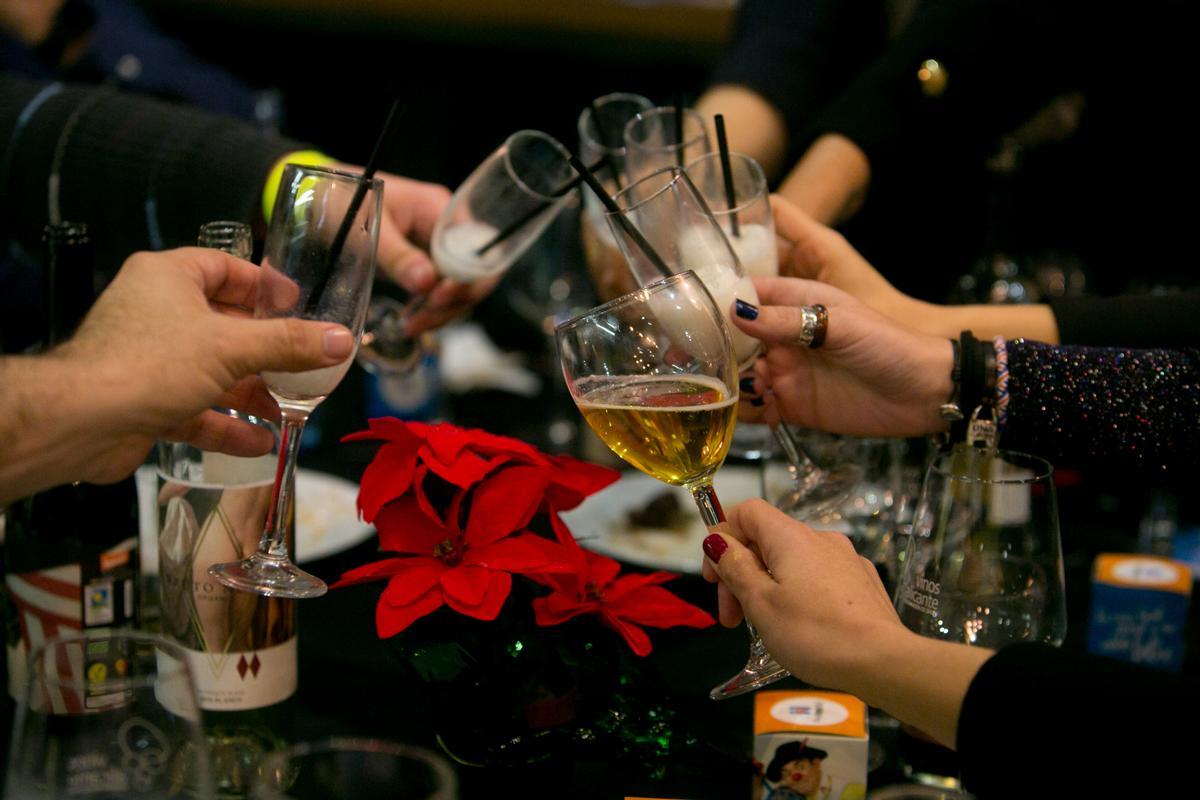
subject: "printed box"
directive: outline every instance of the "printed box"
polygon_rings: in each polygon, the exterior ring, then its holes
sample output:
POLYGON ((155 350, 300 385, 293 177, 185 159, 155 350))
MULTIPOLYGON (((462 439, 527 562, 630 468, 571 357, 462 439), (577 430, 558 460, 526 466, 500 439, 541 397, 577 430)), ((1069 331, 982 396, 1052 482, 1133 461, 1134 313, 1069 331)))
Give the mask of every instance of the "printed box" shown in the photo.
POLYGON ((1177 671, 1182 668, 1186 645, 1185 629, 1192 586, 1191 571, 1187 564, 1167 558, 1140 554, 1099 554, 1093 565, 1092 593, 1088 632, 1088 652, 1141 665, 1177 671))
POLYGON ((787 690, 783 691, 761 691, 756 695, 754 721, 754 756, 763 767, 763 800, 861 800, 865 795, 868 759, 867 709, 864 703, 854 696, 842 693, 811 690, 787 690))

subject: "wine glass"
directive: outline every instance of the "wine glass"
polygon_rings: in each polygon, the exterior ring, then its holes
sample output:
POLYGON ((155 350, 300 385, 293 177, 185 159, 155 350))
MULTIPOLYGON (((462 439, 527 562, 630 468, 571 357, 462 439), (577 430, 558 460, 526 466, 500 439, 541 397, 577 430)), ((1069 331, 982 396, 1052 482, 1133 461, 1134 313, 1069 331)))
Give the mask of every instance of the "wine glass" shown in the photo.
POLYGON ((631 180, 635 181, 661 168, 670 166, 681 167, 712 149, 704 117, 694 109, 660 106, 638 114, 626 124, 623 134, 626 151, 626 168, 631 180))
MULTIPOLYGON (((730 243, 744 271, 750 275, 771 276, 778 274, 778 254, 768 183, 760 165, 751 157, 735 152, 728 153, 730 180, 727 186, 721 153, 711 152, 700 156, 687 164, 685 172, 710 209, 714 218, 730 243)), ((819 465, 803 442, 786 425, 773 427, 773 432, 787 462, 792 479, 792 487, 775 505, 796 519, 813 522, 855 497, 863 475, 861 467, 853 463, 843 462, 824 467, 819 465)))
POLYGON ((12 746, 6 774, 5 797, 47 800, 54 798, 160 798, 178 796, 209 798, 213 796, 210 760, 186 654, 175 645, 153 635, 127 630, 72 631, 46 640, 32 652, 14 720, 12 746))
POLYGON ((399 800, 454 800, 457 795, 457 777, 445 759, 427 750, 410 745, 374 739, 335 737, 326 740, 306 742, 274 752, 262 762, 258 780, 251 793, 252 800, 313 800, 329 798, 354 798, 387 797, 399 800))
MULTIPOLYGON (((534 130, 520 130, 507 137, 458 187, 436 221, 431 239, 431 254, 440 276, 463 284, 501 276, 522 256, 573 198, 571 190, 578 185, 566 148, 550 135, 534 130)), ((379 300, 370 311, 364 344, 387 341, 386 351, 377 362, 374 348, 368 346, 359 361, 366 367, 395 370, 399 367, 412 370, 428 351, 420 337, 412 338, 402 335, 407 321, 423 307, 429 296, 417 294, 398 309, 379 300)))
MULTIPOLYGON (((1066 633, 1065 579, 1052 466, 1043 459, 1020 453, 961 445, 934 460, 928 468, 901 564, 893 601, 904 625, 925 637, 996 649, 1022 640, 1060 645, 1066 633)), ((945 767, 929 769, 908 765, 914 779, 944 783, 952 780, 945 767)), ((909 730, 919 740, 921 733, 909 730)))
MULTIPOLYGON (((585 164, 598 163, 597 177, 610 195, 623 189, 628 180, 626 149, 623 137, 625 125, 637 115, 654 107, 650 100, 640 95, 624 93, 613 93, 598 98, 580 113, 578 120, 579 156, 585 164)), ((584 192, 580 229, 580 236, 588 272, 600 298, 605 301, 634 290, 637 286, 630 275, 624 259, 605 221, 604 208, 594 193, 584 192)))
MULTIPOLYGON (((383 185, 381 181, 334 170, 289 164, 285 169, 266 241, 257 288, 254 314, 256 318, 290 317, 339 323, 349 328, 356 341, 362 334, 375 266, 383 185)), ((280 456, 273 492, 273 504, 258 550, 245 560, 212 565, 209 571, 219 582, 236 589, 296 599, 321 596, 328 590, 324 582, 297 567, 289 557, 286 541, 287 521, 291 516, 293 479, 301 437, 308 416, 340 382, 354 359, 354 353, 337 365, 300 372, 265 372, 261 375, 282 412, 280 456)))
MULTIPOLYGON (((665 483, 682 486, 692 494, 706 527, 721 525, 725 518, 711 481, 727 454, 736 421, 738 395, 735 356, 722 313, 696 272, 687 271, 658 280, 557 326, 556 337, 563 374, 572 397, 590 427, 620 457, 638 469, 665 483)), ((713 698, 731 697, 786 676, 754 635, 751 659, 740 674, 712 691, 713 698)))

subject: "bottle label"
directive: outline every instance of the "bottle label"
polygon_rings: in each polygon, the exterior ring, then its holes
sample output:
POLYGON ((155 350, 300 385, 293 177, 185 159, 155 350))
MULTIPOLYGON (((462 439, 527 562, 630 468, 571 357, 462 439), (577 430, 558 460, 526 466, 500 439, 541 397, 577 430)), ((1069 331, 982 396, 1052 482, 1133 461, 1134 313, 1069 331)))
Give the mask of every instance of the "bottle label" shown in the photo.
POLYGON ((219 653, 186 650, 201 709, 214 711, 230 711, 254 709, 279 703, 291 696, 297 689, 298 637, 293 637, 282 644, 260 650, 219 653))
MULTIPOLYGON (((14 699, 19 697, 25 682, 27 660, 32 650, 50 637, 86 628, 132 626, 134 621, 137 557, 137 538, 131 537, 78 563, 61 565, 34 571, 4 576, 6 589, 16 614, 21 636, 7 646, 9 693, 14 699)), ((67 708, 67 713, 82 710, 67 708)))

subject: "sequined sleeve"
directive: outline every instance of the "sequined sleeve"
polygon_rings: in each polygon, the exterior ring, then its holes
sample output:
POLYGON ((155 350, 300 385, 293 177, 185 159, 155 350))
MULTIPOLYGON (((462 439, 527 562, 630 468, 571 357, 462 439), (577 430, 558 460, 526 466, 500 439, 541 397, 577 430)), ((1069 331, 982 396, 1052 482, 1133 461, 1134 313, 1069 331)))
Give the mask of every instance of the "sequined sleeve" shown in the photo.
POLYGON ((1009 392, 1008 421, 1002 436, 1003 447, 1035 452, 1059 463, 1083 464, 1093 459, 1106 459, 1113 465, 1161 473, 1200 466, 1200 349, 1144 350, 1049 345, 1023 340, 1008 341, 1009 392))

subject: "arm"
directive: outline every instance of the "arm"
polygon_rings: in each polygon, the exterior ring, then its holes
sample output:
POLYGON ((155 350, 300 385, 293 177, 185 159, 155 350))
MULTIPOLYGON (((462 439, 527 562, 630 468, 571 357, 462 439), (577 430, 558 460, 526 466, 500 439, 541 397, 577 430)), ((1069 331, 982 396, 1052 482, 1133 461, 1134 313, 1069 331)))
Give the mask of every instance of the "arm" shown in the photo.
POLYGON ((214 405, 237 408, 259 416, 278 417, 278 409, 256 373, 265 369, 296 371, 334 365, 348 358, 354 345, 350 332, 338 325, 289 319, 247 320, 244 309, 253 307, 258 268, 218 251, 191 248, 163 253, 142 253, 130 258, 88 314, 75 337, 45 356, 0 358, 0 504, 55 484, 69 481, 110 482, 133 472, 156 439, 180 440, 238 455, 257 455, 271 450, 270 433, 209 410, 214 405), (216 308, 243 309, 224 314, 216 308))

